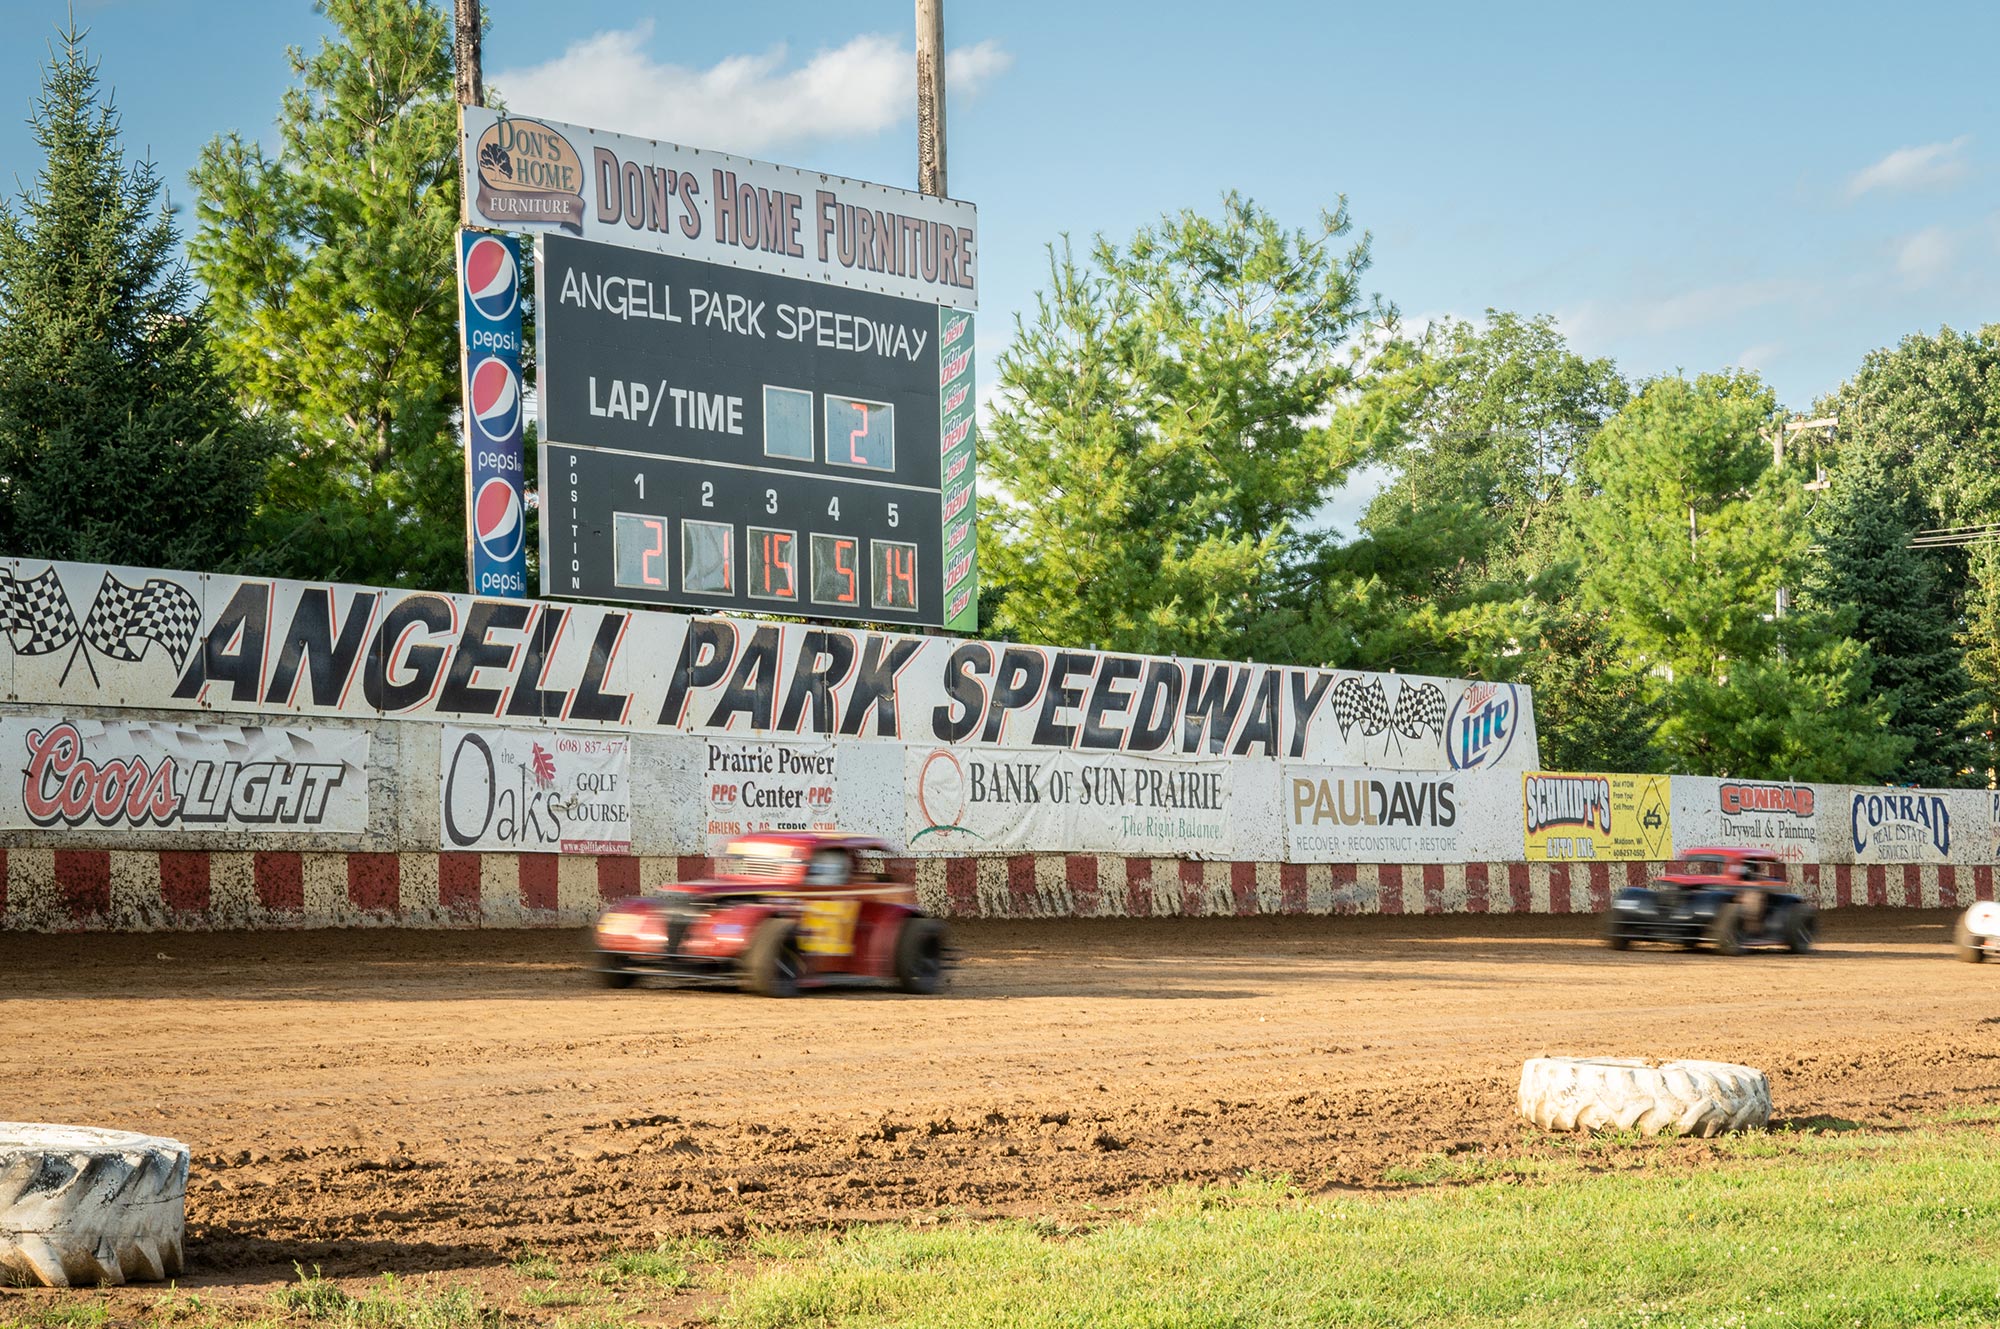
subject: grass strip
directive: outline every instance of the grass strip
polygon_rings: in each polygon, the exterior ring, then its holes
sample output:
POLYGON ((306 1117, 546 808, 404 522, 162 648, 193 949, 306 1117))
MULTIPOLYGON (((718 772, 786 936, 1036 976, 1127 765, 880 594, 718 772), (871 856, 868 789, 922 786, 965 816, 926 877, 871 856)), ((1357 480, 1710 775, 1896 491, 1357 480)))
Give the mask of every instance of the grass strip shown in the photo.
POLYGON ((1461 1183, 1405 1192, 1308 1195, 1284 1179, 1253 1179, 1233 1188, 1175 1190, 1152 1207, 1078 1231, 1027 1222, 852 1229, 802 1257, 760 1267, 736 1282, 716 1318, 726 1329, 1044 1327, 1461 1326, 1633 1327, 1784 1326, 1789 1329, 2000 1324, 2000 1144, 1988 1125, 1891 1133, 1845 1131, 1746 1135, 1687 1163, 1694 1145, 1596 1141, 1563 1158, 1493 1163, 1472 1155, 1441 1156, 1409 1170, 1411 1181, 1461 1183), (1606 1170, 1608 1158, 1659 1149, 1658 1168, 1606 1170))

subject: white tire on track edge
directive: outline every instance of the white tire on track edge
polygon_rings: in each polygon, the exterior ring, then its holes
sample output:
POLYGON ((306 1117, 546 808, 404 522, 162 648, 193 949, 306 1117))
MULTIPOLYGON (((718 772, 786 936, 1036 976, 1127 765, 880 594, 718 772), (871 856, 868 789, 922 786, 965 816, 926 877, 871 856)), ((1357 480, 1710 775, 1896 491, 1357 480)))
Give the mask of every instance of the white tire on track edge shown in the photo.
POLYGON ((1771 1115, 1770 1091, 1765 1073, 1748 1066, 1708 1061, 1650 1062, 1638 1059, 1545 1057, 1530 1059, 1523 1066, 1518 1100, 1522 1115, 1547 1131, 1635 1130, 1650 1137, 1670 1130, 1686 1135, 1707 1136, 1765 1126, 1771 1115))
POLYGON ((75 1126, 0 1122, 0 1282, 60 1287, 164 1280, 182 1272, 188 1149, 179 1141, 134 1133, 75 1126))

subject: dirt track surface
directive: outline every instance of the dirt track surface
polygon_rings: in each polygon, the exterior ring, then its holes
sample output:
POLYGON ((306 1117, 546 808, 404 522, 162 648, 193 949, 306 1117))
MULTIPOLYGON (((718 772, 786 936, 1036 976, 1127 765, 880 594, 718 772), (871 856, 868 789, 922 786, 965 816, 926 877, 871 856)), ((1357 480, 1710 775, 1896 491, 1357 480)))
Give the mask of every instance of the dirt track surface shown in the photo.
POLYGON ((1825 917, 1825 947, 1810 957, 1758 954, 1732 960, 1649 947, 1617 955, 1591 942, 1592 919, 1574 917, 1187 919, 960 925, 955 939, 967 956, 948 995, 928 999, 846 990, 779 1002, 712 990, 600 991, 582 967, 581 933, 321 933, 0 938, 0 1002, 9 1034, 0 1118, 80 1122, 173 1135, 191 1143, 189 1283, 243 1283, 288 1276, 294 1260, 341 1274, 493 1265, 530 1246, 562 1254, 644 1243, 657 1234, 808 1225, 920 1213, 1073 1215, 1172 1183, 1282 1170, 1310 1186, 1382 1185, 1386 1169, 1441 1151, 1538 1147, 1513 1114, 1520 1061, 1538 1054, 1689 1056, 1748 1062, 1769 1072, 1778 1116, 1884 1122, 2000 1098, 2000 969, 1950 959, 1947 914, 1856 910, 1825 917))

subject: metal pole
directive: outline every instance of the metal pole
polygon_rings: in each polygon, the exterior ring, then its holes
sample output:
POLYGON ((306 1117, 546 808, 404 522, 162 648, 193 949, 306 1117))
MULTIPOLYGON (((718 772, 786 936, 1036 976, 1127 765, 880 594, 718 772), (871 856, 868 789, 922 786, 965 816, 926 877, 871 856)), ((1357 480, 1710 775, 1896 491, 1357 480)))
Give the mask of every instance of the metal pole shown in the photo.
POLYGON ((478 0, 455 0, 455 25, 454 58, 456 74, 456 99, 459 105, 483 106, 483 85, 481 65, 481 21, 478 0))
POLYGON ((917 66, 918 152, 919 186, 921 193, 943 197, 948 193, 946 155, 946 101, 943 34, 943 0, 915 0, 917 66))

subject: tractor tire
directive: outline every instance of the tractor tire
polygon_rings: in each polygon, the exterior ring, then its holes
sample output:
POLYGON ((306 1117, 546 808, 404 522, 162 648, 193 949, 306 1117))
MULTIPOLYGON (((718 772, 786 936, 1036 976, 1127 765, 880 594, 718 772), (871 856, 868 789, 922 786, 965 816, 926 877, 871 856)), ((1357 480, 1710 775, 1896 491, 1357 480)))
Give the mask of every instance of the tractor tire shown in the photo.
POLYGON ((1717 953, 1726 956, 1737 956, 1743 953, 1742 922, 1740 907, 1734 903, 1725 903, 1719 907, 1708 928, 1708 939, 1717 953))
POLYGON ((755 933, 746 952, 744 965, 747 984, 752 992, 766 997, 787 998, 797 996, 803 963, 794 924, 787 919, 773 918, 763 923, 755 933))
POLYGON ((1701 1061, 1656 1063, 1635 1059, 1546 1057, 1524 1062, 1519 1092, 1520 1113, 1540 1128, 1553 1131, 1634 1130, 1648 1137, 1670 1131, 1684 1135, 1707 1136, 1766 1126, 1772 1113, 1767 1079, 1761 1071, 1735 1064, 1701 1061))
POLYGON ((1973 933, 1965 919, 1961 918, 1956 925, 1954 931, 1954 946, 1959 959, 1972 963, 1983 963, 1986 958, 1986 952, 1982 943, 1983 939, 1973 933))
POLYGON ((925 917, 911 917, 900 927, 895 945, 894 966, 897 985, 902 992, 919 995, 930 995, 938 992, 943 980, 945 935, 943 925, 936 919, 925 917))
POLYGON ((182 1273, 188 1148, 179 1141, 127 1132, 50 1124, 0 1123, 0 1282, 62 1287, 166 1280, 182 1273))
POLYGON ((1782 929, 1782 934, 1789 950, 1794 954, 1804 954, 1810 952, 1815 945, 1818 926, 1816 912, 1811 905, 1800 903, 1789 910, 1782 929))

